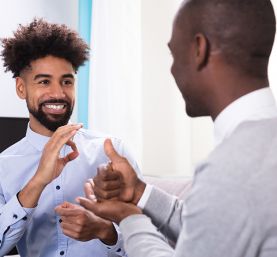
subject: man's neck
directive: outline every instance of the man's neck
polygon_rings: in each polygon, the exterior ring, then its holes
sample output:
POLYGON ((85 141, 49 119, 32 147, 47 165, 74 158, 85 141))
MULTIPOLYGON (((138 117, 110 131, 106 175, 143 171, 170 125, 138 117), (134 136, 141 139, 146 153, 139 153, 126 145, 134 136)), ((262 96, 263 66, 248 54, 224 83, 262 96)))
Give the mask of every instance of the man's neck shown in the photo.
POLYGON ((231 81, 231 83, 226 82, 221 84, 222 85, 220 89, 215 96, 215 101, 213 101, 211 116, 214 121, 216 118, 221 112, 223 110, 229 105, 236 100, 241 97, 252 92, 265 87, 268 87, 269 84, 267 79, 263 79, 259 80, 255 79, 251 80, 251 79, 245 80, 241 79, 236 82, 231 81))

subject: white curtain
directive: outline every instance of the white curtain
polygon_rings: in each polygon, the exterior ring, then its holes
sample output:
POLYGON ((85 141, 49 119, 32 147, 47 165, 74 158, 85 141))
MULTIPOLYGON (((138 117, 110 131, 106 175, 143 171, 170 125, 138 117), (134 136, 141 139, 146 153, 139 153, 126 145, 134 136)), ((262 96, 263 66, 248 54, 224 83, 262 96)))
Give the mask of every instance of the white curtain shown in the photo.
POLYGON ((141 22, 140 1, 112 0, 93 0, 92 27, 91 50, 90 88, 89 105, 89 128, 110 134, 124 140, 139 162, 141 161, 142 149, 141 98, 141 32, 140 34, 141 22))

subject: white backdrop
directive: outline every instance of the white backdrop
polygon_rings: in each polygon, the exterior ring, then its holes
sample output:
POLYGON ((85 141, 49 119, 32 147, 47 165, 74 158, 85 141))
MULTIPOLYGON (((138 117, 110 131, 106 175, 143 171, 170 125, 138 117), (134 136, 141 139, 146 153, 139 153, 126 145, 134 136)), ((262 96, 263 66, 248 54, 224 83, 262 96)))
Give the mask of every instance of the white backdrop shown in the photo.
POLYGON ((103 131, 123 139, 132 145, 135 156, 140 160, 140 152, 142 139, 141 116, 141 45, 140 23, 141 21, 140 10, 140 2, 136 1, 116 0, 117 1, 105 0, 94 0, 93 5, 93 13, 91 55, 91 70, 89 114, 89 127, 95 130, 103 131))

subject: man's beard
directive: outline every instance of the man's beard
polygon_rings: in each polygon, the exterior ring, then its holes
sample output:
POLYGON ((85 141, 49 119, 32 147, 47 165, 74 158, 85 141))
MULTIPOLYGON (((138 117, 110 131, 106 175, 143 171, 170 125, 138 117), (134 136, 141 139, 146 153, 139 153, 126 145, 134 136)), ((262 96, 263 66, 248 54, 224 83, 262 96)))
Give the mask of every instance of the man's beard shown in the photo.
POLYGON ((36 110, 29 105, 28 100, 27 102, 27 106, 30 113, 45 127, 49 130, 53 132, 55 132, 58 128, 67 124, 72 114, 73 110, 73 105, 68 101, 61 99, 50 99, 39 104, 38 110, 36 110), (44 104, 51 104, 51 103, 55 104, 56 103, 61 104, 65 104, 66 111, 63 115, 58 115, 50 114, 52 118, 48 118, 49 114, 48 115, 44 113, 42 109, 44 104))

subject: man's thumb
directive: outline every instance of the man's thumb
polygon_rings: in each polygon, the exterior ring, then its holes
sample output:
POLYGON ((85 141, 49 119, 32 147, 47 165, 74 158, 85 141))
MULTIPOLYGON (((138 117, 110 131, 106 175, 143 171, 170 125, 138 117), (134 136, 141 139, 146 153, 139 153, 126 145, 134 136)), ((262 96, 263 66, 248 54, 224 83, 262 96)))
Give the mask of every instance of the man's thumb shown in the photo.
POLYGON ((104 143, 104 149, 105 153, 109 159, 113 162, 115 162, 121 159, 122 158, 116 151, 112 143, 111 139, 106 139, 104 143))

